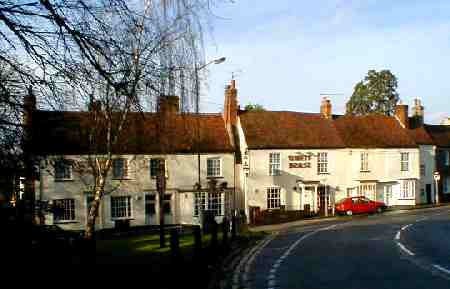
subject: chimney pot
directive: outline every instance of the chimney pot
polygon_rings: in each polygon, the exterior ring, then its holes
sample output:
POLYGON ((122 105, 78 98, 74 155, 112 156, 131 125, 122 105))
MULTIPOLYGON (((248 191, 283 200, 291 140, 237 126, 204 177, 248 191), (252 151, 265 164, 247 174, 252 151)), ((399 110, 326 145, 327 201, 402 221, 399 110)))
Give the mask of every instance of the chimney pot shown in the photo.
POLYGON ((331 119, 332 117, 332 107, 331 100, 327 97, 325 95, 322 99, 320 109, 321 115, 326 119, 331 119))

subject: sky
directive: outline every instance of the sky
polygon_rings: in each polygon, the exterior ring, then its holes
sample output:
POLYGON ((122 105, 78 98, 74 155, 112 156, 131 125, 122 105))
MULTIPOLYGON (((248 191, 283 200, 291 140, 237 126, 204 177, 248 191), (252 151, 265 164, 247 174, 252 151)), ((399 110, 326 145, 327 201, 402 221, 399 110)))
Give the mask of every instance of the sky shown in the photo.
POLYGON ((346 103, 351 95, 355 84, 364 79, 369 69, 377 70, 388 69, 397 77, 399 94, 402 102, 412 106, 415 97, 420 98, 425 108, 425 122, 436 124, 450 115, 450 1, 426 0, 421 1, 409 0, 320 0, 314 1, 292 0, 226 0, 213 8, 212 30, 206 37, 206 61, 225 56, 227 61, 216 65, 212 64, 202 71, 204 81, 201 88, 201 112, 217 112, 223 110, 224 87, 234 77, 237 85, 239 101, 242 108, 248 103, 259 103, 269 110, 283 110, 307 112, 319 112, 322 94, 328 94, 332 102, 334 113, 344 113, 346 103))

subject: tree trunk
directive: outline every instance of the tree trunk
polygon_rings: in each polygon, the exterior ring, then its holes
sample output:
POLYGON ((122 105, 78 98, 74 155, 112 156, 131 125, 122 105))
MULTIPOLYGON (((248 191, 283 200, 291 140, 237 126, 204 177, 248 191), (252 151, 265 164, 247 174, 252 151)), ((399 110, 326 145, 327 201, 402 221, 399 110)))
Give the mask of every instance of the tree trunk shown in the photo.
POLYGON ((94 199, 91 205, 89 212, 88 220, 85 232, 84 238, 87 240, 93 240, 95 231, 95 225, 96 219, 98 215, 100 204, 104 192, 104 188, 105 178, 100 176, 99 176, 96 181, 96 185, 94 189, 94 199))

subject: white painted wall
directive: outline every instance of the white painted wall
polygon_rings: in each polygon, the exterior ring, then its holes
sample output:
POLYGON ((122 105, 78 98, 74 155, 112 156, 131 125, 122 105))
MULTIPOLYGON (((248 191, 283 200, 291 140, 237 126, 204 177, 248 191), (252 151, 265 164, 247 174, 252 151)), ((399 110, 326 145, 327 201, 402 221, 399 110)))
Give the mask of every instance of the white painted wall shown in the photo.
MULTIPOLYGON (((317 181, 330 186, 332 192, 334 192, 336 201, 347 197, 347 188, 357 188, 362 182, 372 181, 377 184, 376 191, 376 197, 379 201, 384 199, 385 186, 389 184, 393 186, 394 205, 413 205, 420 202, 416 199, 406 200, 399 200, 402 180, 412 179, 417 181, 420 177, 420 156, 418 147, 410 149, 339 149, 317 150, 249 150, 250 168, 248 176, 242 185, 247 185, 241 189, 247 192, 249 206, 258 206, 263 210, 267 209, 267 188, 273 186, 281 187, 281 205, 285 205, 287 209, 300 210, 300 198, 298 189, 294 190, 298 180, 317 181), (299 154, 313 154, 310 168, 289 168, 289 161, 288 156, 299 154), (269 176, 269 154, 273 152, 279 152, 281 156, 281 176, 269 176), (328 174, 317 174, 317 156, 318 152, 328 152, 328 174), (402 152, 409 152, 409 171, 401 172, 400 157, 402 152), (369 153, 369 172, 361 172, 361 155, 363 151, 369 153)), ((416 196, 420 194, 420 189, 416 189, 416 196)))
MULTIPOLYGON (((156 194, 156 180, 150 177, 150 158, 166 158, 166 163, 168 170, 168 177, 166 187, 166 194, 171 194, 172 216, 167 216, 166 223, 189 224, 198 224, 198 218, 194 217, 194 185, 198 180, 198 165, 197 154, 178 154, 176 155, 129 155, 119 156, 129 160, 129 178, 125 180, 114 180, 108 177, 106 188, 107 192, 102 201, 97 225, 97 229, 114 227, 114 222, 111 217, 111 196, 131 196, 132 219, 130 225, 145 225, 145 194, 156 194)), ((56 199, 65 199, 70 198, 75 199, 76 221, 60 224, 64 229, 84 229, 87 219, 87 204, 86 199, 92 185, 92 178, 81 175, 73 170, 73 180, 65 181, 55 181, 53 167, 48 161, 47 167, 43 160, 40 179, 36 184, 36 197, 41 200, 50 201, 56 199)), ((235 166, 234 154, 228 153, 220 153, 216 154, 202 154, 200 171, 202 188, 207 188, 207 158, 220 158, 222 162, 222 177, 218 179, 218 185, 227 181, 227 194, 232 195, 236 186, 235 181, 235 166)), ((53 224, 53 216, 49 213, 46 217, 46 223, 53 224)), ((159 223, 158 197, 156 195, 156 219, 159 223)), ((64 156, 76 161, 82 160, 82 156, 64 156)), ((235 194, 239 194, 238 189, 235 194)))

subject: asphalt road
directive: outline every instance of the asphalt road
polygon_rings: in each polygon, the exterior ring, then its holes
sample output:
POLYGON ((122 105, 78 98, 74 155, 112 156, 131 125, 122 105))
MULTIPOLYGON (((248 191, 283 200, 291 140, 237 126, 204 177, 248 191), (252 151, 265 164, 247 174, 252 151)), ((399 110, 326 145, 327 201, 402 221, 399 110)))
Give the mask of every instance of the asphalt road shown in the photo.
POLYGON ((248 253, 237 266, 230 287, 235 288, 343 288, 353 289, 374 288, 418 288, 422 289, 441 288, 450 288, 450 207, 446 207, 364 216, 357 216, 324 223, 307 226, 291 227, 272 236, 248 253))

